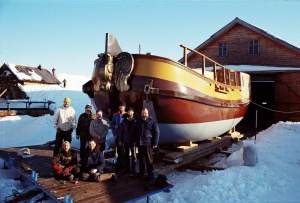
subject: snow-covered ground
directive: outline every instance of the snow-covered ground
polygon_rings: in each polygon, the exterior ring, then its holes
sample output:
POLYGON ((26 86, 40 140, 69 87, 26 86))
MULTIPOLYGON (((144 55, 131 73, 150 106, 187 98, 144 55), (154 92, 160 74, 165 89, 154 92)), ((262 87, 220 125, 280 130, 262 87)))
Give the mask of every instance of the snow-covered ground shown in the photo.
MULTIPOLYGON (((300 122, 295 123, 289 122, 280 122, 257 134, 257 140, 251 139, 242 141, 243 146, 249 146, 255 149, 258 158, 255 166, 245 166, 243 156, 244 147, 232 154, 226 159, 218 163, 217 166, 222 167, 226 167, 226 170, 209 172, 201 172, 188 170, 184 172, 174 171, 169 173, 167 176, 169 183, 174 185, 170 193, 160 193, 151 197, 150 202, 172 202, 176 203, 187 202, 300 202, 300 122)), ((0 148, 42 144, 54 139, 55 135, 52 120, 52 116, 46 115, 41 117, 19 116, 12 116, 0 118, 0 148)), ((66 88, 58 86, 47 87, 35 86, 28 86, 24 88, 32 100, 51 100, 57 103, 51 108, 55 108, 62 105, 64 97, 70 97, 72 101, 71 105, 75 110, 78 117, 84 110, 85 105, 90 102, 88 96, 81 91, 83 84, 87 82, 90 78, 83 76, 60 74, 56 76, 61 80, 66 79, 68 82, 66 88)), ((0 202, 3 202, 5 197, 10 195, 13 188, 20 192, 24 191, 28 185, 23 185, 18 181, 12 179, 16 176, 8 170, 3 170, 3 160, 0 159, 0 193, 0 202)), ((75 133, 73 133, 73 139, 72 146, 78 147, 78 140, 75 139, 75 133)), ((38 198, 36 197, 29 202, 33 202, 38 198)), ((147 200, 141 200, 138 202, 144 202, 147 200)))

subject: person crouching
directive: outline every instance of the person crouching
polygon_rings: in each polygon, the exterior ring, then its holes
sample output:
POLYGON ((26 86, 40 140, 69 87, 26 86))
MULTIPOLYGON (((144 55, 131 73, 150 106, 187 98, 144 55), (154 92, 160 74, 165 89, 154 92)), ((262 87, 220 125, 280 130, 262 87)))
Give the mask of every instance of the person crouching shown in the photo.
POLYGON ((88 143, 88 145, 84 152, 84 155, 81 162, 81 172, 82 170, 81 178, 83 181, 87 181, 87 180, 91 181, 100 182, 109 179, 114 179, 115 181, 116 177, 114 173, 108 173, 104 174, 105 160, 104 156, 101 150, 100 151, 101 146, 94 140, 96 139, 90 139, 88 143))
POLYGON ((71 181, 75 180, 75 185, 76 183, 77 185, 80 172, 80 168, 78 167, 77 166, 77 156, 76 152, 70 149, 71 148, 70 143, 69 141, 65 141, 62 145, 63 150, 56 154, 53 158, 51 162, 52 165, 54 170, 54 174, 56 179, 66 180, 70 180, 71 181))

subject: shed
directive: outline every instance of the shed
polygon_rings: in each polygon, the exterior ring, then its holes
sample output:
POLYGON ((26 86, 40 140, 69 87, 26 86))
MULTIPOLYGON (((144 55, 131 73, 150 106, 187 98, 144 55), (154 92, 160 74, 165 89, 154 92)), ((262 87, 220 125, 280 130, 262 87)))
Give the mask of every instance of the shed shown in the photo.
MULTIPOLYGON (((269 127, 270 125, 279 121, 289 121, 300 122, 300 49, 265 30, 244 21, 236 17, 233 21, 226 25, 197 47, 196 46, 195 50, 204 54, 208 57, 227 67, 227 65, 233 65, 236 67, 248 66, 249 69, 242 71, 251 75, 252 101, 246 114, 244 120, 250 122, 255 122, 256 114, 261 128, 269 127), (254 69, 259 65, 259 69, 254 69)), ((198 68, 202 66, 202 58, 191 52, 187 56, 188 66, 194 68, 198 68)), ((184 64, 184 57, 178 61, 184 64)), ((207 67, 213 64, 206 64, 207 67)))
POLYGON ((36 67, 27 66, 23 65, 18 65, 14 64, 4 63, 0 69, 0 96, 1 98, 13 100, 14 99, 28 99, 26 93, 19 87, 25 85, 56 85, 61 83, 54 75, 40 65, 36 67))

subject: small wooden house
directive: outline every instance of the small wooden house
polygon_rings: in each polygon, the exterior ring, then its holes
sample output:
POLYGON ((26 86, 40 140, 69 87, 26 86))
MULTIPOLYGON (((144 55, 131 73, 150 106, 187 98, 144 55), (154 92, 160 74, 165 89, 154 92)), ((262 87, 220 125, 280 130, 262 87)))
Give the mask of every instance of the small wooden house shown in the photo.
POLYGON ((61 83, 55 76, 46 69, 41 67, 40 64, 38 67, 34 67, 4 63, 0 69, 0 96, 1 98, 13 100, 14 99, 26 99, 27 97, 26 93, 20 88, 20 85, 56 85, 61 83))
MULTIPOLYGON (((239 19, 235 19, 215 33, 207 40, 194 49, 202 53, 223 65, 233 65, 240 66, 247 65, 250 70, 242 71, 251 74, 252 102, 244 119, 254 123, 257 115, 258 121, 263 127, 267 127, 279 121, 300 121, 300 49, 277 37, 264 30, 239 19), (251 71, 251 65, 253 68, 251 71), (259 69, 253 69, 259 67, 259 69)), ((187 55, 188 67, 198 68, 202 66, 202 58, 192 52, 187 55)), ((178 61, 184 63, 184 57, 178 61)), ((207 68, 213 64, 205 64, 207 68)))

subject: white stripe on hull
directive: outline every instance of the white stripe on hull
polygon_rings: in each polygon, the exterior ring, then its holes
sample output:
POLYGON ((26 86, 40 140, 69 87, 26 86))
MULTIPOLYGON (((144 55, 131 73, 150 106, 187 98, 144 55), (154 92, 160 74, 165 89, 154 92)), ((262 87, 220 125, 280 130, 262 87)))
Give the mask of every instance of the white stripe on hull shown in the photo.
POLYGON ((159 124, 160 132, 159 144, 178 143, 182 143, 192 141, 192 142, 197 141, 199 141, 214 137, 219 136, 223 134, 228 131, 235 126, 241 121, 243 117, 240 117, 240 118, 218 121, 202 123, 190 124, 159 124))

